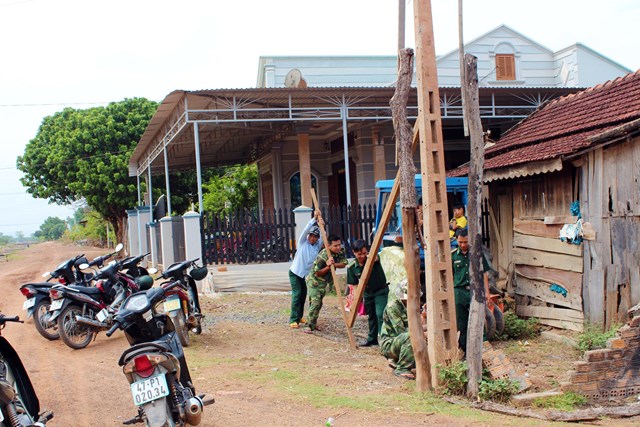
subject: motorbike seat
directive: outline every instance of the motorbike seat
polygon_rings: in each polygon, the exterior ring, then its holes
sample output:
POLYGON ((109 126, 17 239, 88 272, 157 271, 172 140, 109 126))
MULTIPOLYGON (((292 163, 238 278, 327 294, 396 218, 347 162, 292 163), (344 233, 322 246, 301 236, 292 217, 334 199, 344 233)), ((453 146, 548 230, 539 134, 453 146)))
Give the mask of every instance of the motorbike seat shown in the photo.
POLYGON ((70 288, 73 289, 80 291, 80 292, 85 294, 94 295, 100 294, 103 292, 99 289, 94 287, 81 286, 77 285, 70 286, 70 288))

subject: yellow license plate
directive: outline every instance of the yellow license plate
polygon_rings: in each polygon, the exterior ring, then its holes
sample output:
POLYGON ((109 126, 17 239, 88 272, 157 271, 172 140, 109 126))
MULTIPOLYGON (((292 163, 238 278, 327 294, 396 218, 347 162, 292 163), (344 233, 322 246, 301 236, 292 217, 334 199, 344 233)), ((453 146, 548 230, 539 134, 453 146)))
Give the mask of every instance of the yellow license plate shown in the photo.
POLYGON ((165 312, 169 312, 177 310, 181 308, 181 302, 179 298, 171 298, 173 299, 166 300, 164 303, 164 310, 165 312))

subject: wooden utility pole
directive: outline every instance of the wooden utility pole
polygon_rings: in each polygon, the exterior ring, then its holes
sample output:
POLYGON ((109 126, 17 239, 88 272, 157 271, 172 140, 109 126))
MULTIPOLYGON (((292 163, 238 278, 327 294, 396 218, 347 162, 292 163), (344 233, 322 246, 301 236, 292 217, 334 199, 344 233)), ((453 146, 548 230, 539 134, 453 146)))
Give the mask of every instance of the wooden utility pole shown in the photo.
POLYGON ((485 316, 486 298, 482 267, 482 257, 481 208, 484 159, 484 141, 479 110, 479 103, 477 69, 477 58, 471 55, 465 55, 466 80, 463 87, 465 94, 465 111, 469 125, 471 144, 471 155, 469 168, 468 199, 468 229, 470 247, 469 252, 470 285, 471 299, 466 348, 466 358, 468 366, 468 383, 467 394, 471 397, 476 397, 478 393, 478 386, 482 376, 482 342, 485 316))
POLYGON ((424 339, 420 311, 420 276, 418 249, 416 237, 416 193, 415 180, 416 168, 413 160, 412 149, 413 132, 407 118, 407 105, 413 72, 413 49, 401 49, 399 53, 399 69, 396 90, 390 102, 399 156, 400 195, 402 211, 402 230, 405 259, 404 263, 408 282, 407 315, 409 326, 409 332, 416 365, 416 391, 426 391, 431 388, 431 376, 427 345, 424 339))
POLYGON ((414 0, 414 22, 416 43, 416 72, 419 116, 416 123, 419 133, 423 204, 423 223, 427 244, 425 248, 425 278, 426 286, 428 350, 433 386, 438 384, 437 365, 450 360, 457 351, 457 331, 455 319, 455 308, 448 222, 448 213, 446 189, 446 172, 444 164, 444 149, 441 125, 440 100, 439 96, 431 4, 429 0, 414 0))
POLYGON ((463 84, 466 80, 465 74, 465 70, 464 57, 465 53, 464 49, 463 32, 463 0, 458 0, 458 24, 459 46, 460 79, 461 81, 461 102, 463 111, 462 112, 464 136, 467 137, 469 134, 468 122, 466 117, 465 104, 465 92, 462 88, 463 84))
MULTIPOLYGON (((339 305, 346 328, 350 344, 353 349, 357 349, 357 345, 350 327, 349 326, 347 316, 342 297, 342 292, 338 284, 336 270, 335 272, 335 267, 332 263, 331 268, 331 274, 338 298, 339 305)), ((318 220, 318 227, 319 227, 325 248, 329 256, 332 256, 330 249, 330 247, 324 227, 318 220)), ((314 189, 312 187, 310 190, 315 209, 320 213, 320 209, 314 189)), ((353 306, 353 311, 356 311, 357 304, 353 306)), ((320 215, 318 219, 321 219, 320 215)))

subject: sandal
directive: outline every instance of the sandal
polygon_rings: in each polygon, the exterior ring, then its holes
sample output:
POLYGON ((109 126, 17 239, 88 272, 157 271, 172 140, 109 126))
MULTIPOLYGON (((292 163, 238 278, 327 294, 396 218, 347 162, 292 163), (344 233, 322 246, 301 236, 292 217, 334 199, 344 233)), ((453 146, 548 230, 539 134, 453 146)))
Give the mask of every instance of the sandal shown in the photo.
POLYGON ((415 380, 415 375, 410 372, 404 372, 394 371, 394 375, 401 378, 408 380, 415 380))
POLYGON ((296 322, 292 322, 289 324, 290 328, 294 329, 298 329, 299 328, 299 324, 296 322))
POLYGON ((309 328, 305 328, 303 331, 304 333, 309 334, 313 334, 314 330, 313 330, 309 328))

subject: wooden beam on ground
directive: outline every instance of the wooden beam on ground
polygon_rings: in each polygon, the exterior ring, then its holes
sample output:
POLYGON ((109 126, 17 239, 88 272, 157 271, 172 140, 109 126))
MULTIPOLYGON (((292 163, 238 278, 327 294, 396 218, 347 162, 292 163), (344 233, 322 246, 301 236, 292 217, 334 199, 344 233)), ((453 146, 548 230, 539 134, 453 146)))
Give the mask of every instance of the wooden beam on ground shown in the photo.
MULTIPOLYGON (((357 349, 357 345, 353 334, 348 324, 346 311, 345 309, 341 291, 338 284, 337 275, 333 263, 331 266, 331 274, 338 298, 339 305, 346 328, 350 344, 353 349, 357 349)), ((331 253, 329 244, 324 226, 318 220, 318 227, 319 227, 325 248, 329 256, 332 256, 331 253)), ((320 212, 320 208, 314 189, 310 188, 312 199, 316 209, 320 212)), ((354 305, 352 311, 356 312, 357 305, 354 305)))

